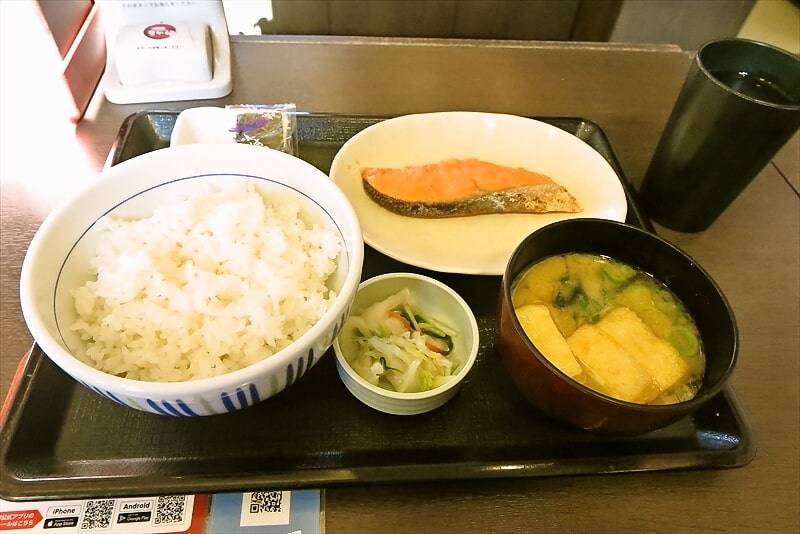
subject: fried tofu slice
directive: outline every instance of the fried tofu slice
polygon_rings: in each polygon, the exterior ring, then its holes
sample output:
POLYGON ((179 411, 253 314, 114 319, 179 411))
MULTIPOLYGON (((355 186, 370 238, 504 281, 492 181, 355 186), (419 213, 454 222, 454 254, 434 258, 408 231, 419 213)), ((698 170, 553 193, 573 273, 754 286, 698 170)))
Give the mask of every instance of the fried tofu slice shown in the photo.
POLYGON ((547 359, 568 376, 575 377, 581 374, 583 370, 573 354, 565 339, 561 334, 553 321, 548 308, 543 304, 528 304, 515 309, 518 318, 526 334, 547 359))
POLYGON ((595 325, 586 324, 580 327, 567 338, 567 343, 575 357, 583 367, 587 375, 603 389, 602 393, 621 400, 638 403, 649 403, 660 395, 660 391, 652 377, 643 366, 618 343, 595 325))
POLYGON ((639 317, 635 312, 626 307, 618 307, 606 314, 596 325, 600 330, 623 347, 650 375, 655 381, 661 391, 667 391, 679 382, 688 379, 690 369, 688 364, 671 344, 657 336, 639 317))

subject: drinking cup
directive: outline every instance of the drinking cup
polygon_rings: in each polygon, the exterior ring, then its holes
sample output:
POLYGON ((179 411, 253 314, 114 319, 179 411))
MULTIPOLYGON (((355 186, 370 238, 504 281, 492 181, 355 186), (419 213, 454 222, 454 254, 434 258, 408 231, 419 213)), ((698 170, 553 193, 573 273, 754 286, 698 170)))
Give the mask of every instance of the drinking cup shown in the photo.
POLYGON ((800 126, 800 58, 782 49, 756 41, 736 38, 710 41, 701 46, 697 52, 658 144, 639 191, 643 206, 652 219, 668 228, 684 232, 695 232, 707 229, 745 188, 787 142, 800 126))

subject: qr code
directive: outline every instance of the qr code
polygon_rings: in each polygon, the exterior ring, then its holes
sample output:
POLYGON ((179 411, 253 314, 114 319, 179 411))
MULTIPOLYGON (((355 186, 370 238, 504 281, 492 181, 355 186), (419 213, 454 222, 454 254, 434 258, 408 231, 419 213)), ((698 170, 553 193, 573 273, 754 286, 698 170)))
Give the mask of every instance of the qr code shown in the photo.
POLYGON ((283 491, 258 491, 250 494, 250 504, 249 509, 251 514, 266 513, 278 513, 282 511, 283 491))
POLYGON ((101 500, 86 500, 85 509, 80 527, 81 530, 109 529, 112 520, 115 502, 115 499, 105 499, 101 500))
POLYGON ((157 525, 179 523, 183 523, 186 510, 187 497, 184 495, 174 495, 172 496, 159 496, 157 500, 155 513, 154 524, 157 525))

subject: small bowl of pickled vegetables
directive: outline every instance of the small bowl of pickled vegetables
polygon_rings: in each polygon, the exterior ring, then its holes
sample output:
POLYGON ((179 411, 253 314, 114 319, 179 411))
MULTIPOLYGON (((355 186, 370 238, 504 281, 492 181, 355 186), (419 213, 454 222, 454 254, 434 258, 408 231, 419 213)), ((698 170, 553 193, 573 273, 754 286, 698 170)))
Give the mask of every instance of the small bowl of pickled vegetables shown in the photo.
POLYGON ((476 320, 469 306, 458 293, 438 280, 414 273, 390 273, 371 278, 361 283, 350 313, 334 343, 338 374, 347 388, 359 401, 377 410, 394 415, 414 415, 434 410, 455 396, 477 358, 479 333, 476 320))

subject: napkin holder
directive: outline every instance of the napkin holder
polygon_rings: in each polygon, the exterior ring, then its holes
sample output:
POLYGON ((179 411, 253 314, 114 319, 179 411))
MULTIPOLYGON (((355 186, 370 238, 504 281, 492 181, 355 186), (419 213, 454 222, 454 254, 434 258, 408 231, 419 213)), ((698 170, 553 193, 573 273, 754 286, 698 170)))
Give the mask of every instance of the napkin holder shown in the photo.
POLYGON ((210 99, 225 96, 232 91, 231 57, 227 21, 221 0, 139 0, 133 1, 99 0, 104 28, 107 51, 106 68, 102 83, 105 96, 110 102, 118 104, 210 99))

